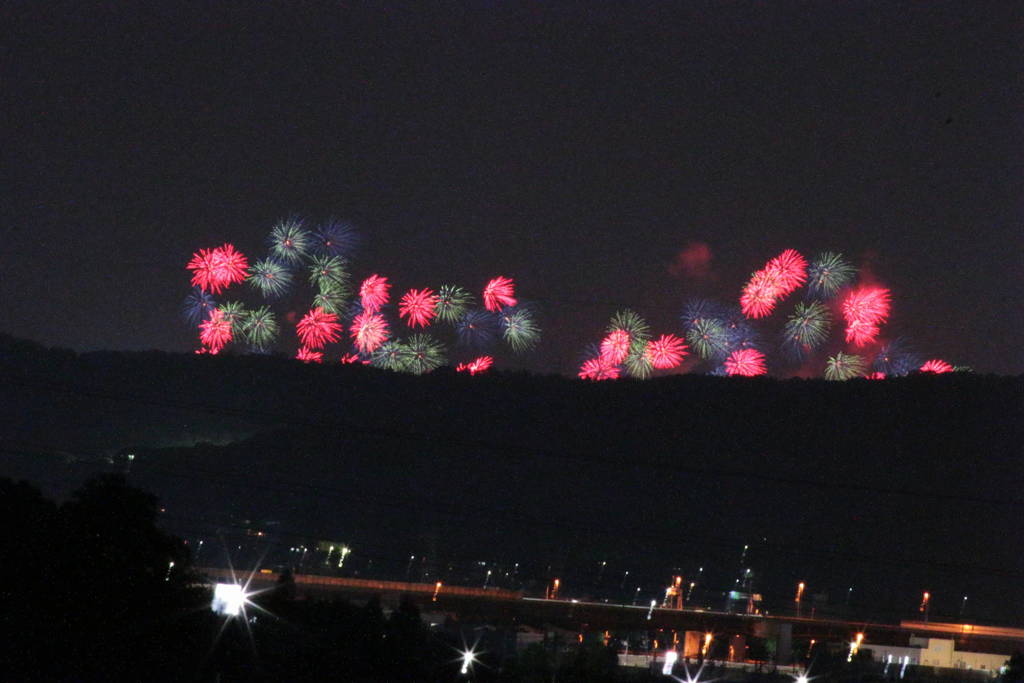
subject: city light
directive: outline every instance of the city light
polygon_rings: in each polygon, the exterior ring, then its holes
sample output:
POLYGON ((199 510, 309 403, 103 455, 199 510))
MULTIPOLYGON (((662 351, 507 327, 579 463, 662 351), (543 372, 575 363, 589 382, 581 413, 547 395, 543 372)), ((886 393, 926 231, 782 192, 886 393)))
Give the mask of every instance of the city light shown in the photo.
POLYGON ((435 588, 432 599, 432 602, 436 602, 438 598, 439 593, 442 587, 442 581, 436 581, 435 588))
POLYGON ((857 653, 864 639, 864 632, 858 632, 854 640, 850 644, 850 649, 847 660, 849 662, 851 662, 853 658, 857 653))
POLYGON ((713 634, 710 632, 705 633, 704 643, 701 651, 702 657, 706 657, 713 639, 713 634))
POLYGON ((653 612, 655 608, 656 604, 656 600, 652 599, 650 602, 649 610, 647 614, 647 620, 651 620, 653 612))

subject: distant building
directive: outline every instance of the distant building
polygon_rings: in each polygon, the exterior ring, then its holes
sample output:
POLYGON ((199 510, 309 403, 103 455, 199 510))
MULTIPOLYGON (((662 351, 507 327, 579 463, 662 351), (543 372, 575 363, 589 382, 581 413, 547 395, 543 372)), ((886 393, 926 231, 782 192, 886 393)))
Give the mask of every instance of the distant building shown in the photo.
POLYGON ((1009 657, 1005 654, 998 654, 959 650, 955 648, 953 639, 910 636, 908 646, 888 645, 864 643, 860 649, 870 651, 874 661, 896 665, 904 664, 937 668, 977 670, 990 672, 994 677, 1009 657))

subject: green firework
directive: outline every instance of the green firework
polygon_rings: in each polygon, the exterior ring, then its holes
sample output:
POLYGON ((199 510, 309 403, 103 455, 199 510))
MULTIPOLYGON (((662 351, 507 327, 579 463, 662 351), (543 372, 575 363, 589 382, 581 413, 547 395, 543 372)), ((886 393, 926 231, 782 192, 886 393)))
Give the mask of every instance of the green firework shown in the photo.
POLYGON ((314 243, 311 233, 305 229, 300 219, 293 217, 279 222, 272 228, 268 241, 272 253, 283 262, 294 265, 307 258, 314 243))
POLYGON ((831 328, 831 314, 827 307, 819 301, 813 301, 808 304, 797 303, 793 314, 790 315, 784 327, 784 346, 797 346, 803 349, 816 349, 827 339, 831 328))
POLYGON ((687 341, 702 359, 720 358, 724 356, 728 349, 728 333, 724 325, 720 320, 712 318, 700 318, 695 320, 686 334, 687 341))
POLYGON ((534 348, 539 340, 540 334, 540 329, 533 317, 533 313, 527 308, 520 306, 512 308, 505 308, 499 314, 499 319, 502 329, 503 338, 510 346, 515 353, 520 353, 534 348))
POLYGON ((856 269, 843 258, 842 254, 833 252, 824 252, 817 255, 808 268, 807 273, 808 277, 807 288, 810 296, 826 299, 832 299, 840 289, 852 281, 856 273, 856 269))
POLYGON ((342 315, 348 303, 349 297, 349 293, 344 291, 339 291, 329 288, 316 293, 313 298, 313 307, 318 307, 328 312, 338 315, 342 315))
POLYGON ((828 358, 824 373, 825 379, 834 381, 847 380, 864 375, 866 365, 863 357, 856 355, 839 352, 834 356, 828 358))
POLYGON ((233 301, 223 303, 218 308, 224 320, 230 321, 232 328, 232 334, 237 335, 241 334, 242 324, 247 314, 247 311, 241 302, 233 301))
POLYGON ((640 316, 630 309, 624 309, 614 314, 606 330, 609 333, 618 330, 623 330, 629 333, 632 340, 640 340, 647 341, 651 338, 650 328, 647 322, 640 316))
POLYGON ((432 371, 446 362, 446 350, 443 344, 428 334, 413 334, 406 344, 407 361, 405 370, 417 374, 422 374, 432 371))
POLYGON ((383 342, 371 355, 371 365, 382 369, 401 372, 407 370, 409 351, 406 345, 397 339, 383 342))
POLYGON ((456 323, 473 303, 473 298, 471 294, 457 285, 443 285, 438 292, 438 299, 435 305, 436 316, 440 321, 452 324, 456 323))
POLYGON ((626 373, 631 377, 639 379, 647 379, 652 373, 653 367, 647 353, 647 341, 636 339, 631 342, 629 351, 623 364, 626 373))
POLYGON ((270 258, 258 261, 251 267, 247 282, 266 297, 275 298, 282 296, 290 288, 292 281, 292 274, 286 267, 270 258))
POLYGON ((345 295, 351 292, 350 278, 345 260, 338 256, 315 256, 309 268, 310 283, 322 292, 329 291, 345 295))
POLYGON ((241 323, 241 337, 254 348, 263 350, 269 348, 277 338, 278 332, 278 322, 268 306, 263 306, 247 312, 241 323))

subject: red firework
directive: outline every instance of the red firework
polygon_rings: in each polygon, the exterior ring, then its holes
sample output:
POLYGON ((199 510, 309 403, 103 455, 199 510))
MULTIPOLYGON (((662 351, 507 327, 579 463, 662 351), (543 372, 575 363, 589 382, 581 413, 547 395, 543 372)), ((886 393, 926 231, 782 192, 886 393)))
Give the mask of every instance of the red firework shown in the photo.
POLYGON ((350 333, 354 341, 355 346, 364 354, 373 353, 388 337, 389 331, 387 322, 381 314, 364 311, 355 317, 350 328, 350 333))
POLYGON ((372 314, 377 312, 389 301, 389 290, 391 286, 385 277, 374 274, 364 280, 360 287, 360 297, 362 306, 364 310, 372 314))
POLYGON ((357 354, 345 354, 339 359, 341 364, 354 364, 359 362, 361 360, 357 354))
POLYGON ((846 334, 846 341, 860 347, 875 341, 879 333, 879 325, 887 320, 890 309, 890 291, 885 288, 873 286, 864 286, 849 292, 843 301, 841 307, 842 313, 847 323, 846 334))
POLYGON ((672 334, 667 334, 648 342, 646 352, 647 359, 655 369, 669 369, 678 367, 688 353, 688 347, 682 339, 672 334))
POLYGON ((492 366, 494 359, 490 356, 481 356, 468 363, 461 363, 456 366, 456 371, 461 372, 467 372, 471 375, 475 375, 486 371, 492 366))
POLYGON ((886 374, 882 372, 873 372, 865 375, 865 379, 872 380, 882 380, 886 378, 886 374))
POLYGON ((581 367, 578 376, 582 379, 587 379, 597 381, 620 378, 621 369, 616 365, 608 363, 603 357, 599 357, 585 361, 581 367))
POLYGON ((933 359, 927 361, 921 366, 920 371, 925 373, 942 374, 952 372, 954 369, 952 365, 940 359, 933 359))
POLYGON ((801 254, 792 249, 787 249, 767 263, 766 270, 774 274, 780 296, 788 295, 804 284, 807 278, 807 262, 801 254))
POLYGON ((768 316, 774 309, 777 297, 781 295, 777 274, 764 270, 759 270, 752 275, 751 279, 744 288, 740 298, 741 308, 744 315, 749 318, 760 318, 768 316))
POLYGON ((407 323, 410 327, 428 327, 436 314, 435 306, 440 298, 430 289, 426 288, 422 290, 411 289, 403 295, 399 303, 399 318, 409 317, 407 323))
POLYGON ((725 367, 727 374, 731 376, 736 375, 750 377, 766 374, 765 357, 760 351, 752 348, 746 348, 734 351, 725 361, 725 367))
POLYGON ((232 325, 230 320, 224 318, 223 313, 218 309, 213 309, 209 318, 199 324, 200 332, 199 338, 202 344, 207 348, 209 353, 215 354, 222 350, 226 344, 232 341, 232 325))
POLYGON ((299 348, 296 357, 296 359, 306 363, 323 363, 323 353, 319 351, 315 351, 304 346, 299 348))
POLYGON ((232 245, 226 242, 223 246, 212 249, 201 249, 195 253, 186 268, 193 271, 191 283, 205 291, 217 294, 232 284, 243 281, 247 277, 248 259, 232 245))
POLYGON ((609 333, 602 341, 600 347, 600 358, 608 365, 614 366, 621 364, 628 354, 631 342, 630 334, 626 330, 617 329, 609 333))
POLYGON ((490 311, 498 311, 503 307, 516 306, 517 300, 514 296, 514 281, 510 278, 502 276, 498 276, 487 283, 483 291, 483 300, 486 309, 490 311))
POLYGON ((336 315, 316 306, 308 312, 297 324, 297 333, 304 346, 314 350, 322 348, 328 343, 337 342, 340 338, 342 327, 336 315))

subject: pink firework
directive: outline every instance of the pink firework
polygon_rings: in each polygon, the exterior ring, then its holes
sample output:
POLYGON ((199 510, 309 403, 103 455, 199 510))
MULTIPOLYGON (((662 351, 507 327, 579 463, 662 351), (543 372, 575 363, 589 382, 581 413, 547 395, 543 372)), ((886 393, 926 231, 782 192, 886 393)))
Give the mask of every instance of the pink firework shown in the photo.
POLYGON ((328 343, 337 342, 340 338, 342 327, 336 315, 316 306, 306 314, 299 322, 296 329, 298 335, 304 346, 314 349, 321 349, 328 343))
POLYGON ((807 279, 807 261, 803 256, 793 249, 787 249, 778 256, 770 260, 766 267, 768 271, 774 274, 780 296, 788 295, 804 284, 807 279))
POLYGON ((619 329, 611 331, 602 341, 600 347, 600 358, 605 361, 607 365, 615 366, 623 362, 628 355, 631 342, 630 334, 624 330, 619 329))
POLYGON ((299 348, 296 357, 296 359, 306 363, 323 363, 323 353, 319 351, 315 351, 304 346, 299 348))
POLYGON ((872 380, 882 380, 886 378, 886 374, 882 372, 873 372, 865 375, 865 379, 872 380))
POLYGON ((925 373, 942 374, 952 372, 954 369, 952 365, 940 359, 933 359, 927 361, 921 366, 920 371, 925 373))
POLYGON ((604 358, 600 357, 585 361, 581 367, 578 376, 582 379, 587 379, 597 381, 615 379, 619 378, 621 373, 620 368, 616 365, 608 363, 604 358))
POLYGON ((456 366, 456 371, 461 372, 467 372, 471 375, 475 375, 486 371, 492 366, 494 359, 490 356, 481 356, 468 363, 461 363, 456 366))
POLYGON ((646 352, 647 359, 655 369, 669 369, 678 367, 688 353, 688 347, 682 339, 672 334, 667 334, 648 342, 646 352))
POLYGON ((361 360, 357 354, 346 354, 341 356, 339 360, 341 364, 354 364, 359 362, 361 360))
POLYGON ((842 314, 847 323, 846 334, 846 341, 859 347, 873 342, 877 339, 879 332, 879 325, 887 320, 890 309, 890 291, 885 288, 873 286, 864 286, 849 292, 841 305, 842 314))
POLYGON ((389 290, 391 286, 385 277, 374 274, 364 280, 360 287, 359 293, 362 306, 364 310, 370 313, 376 313, 389 301, 389 290))
POLYGON ((488 311, 498 311, 504 307, 516 306, 517 300, 514 296, 514 281, 510 278, 502 276, 498 276, 487 283, 483 291, 483 299, 485 307, 488 311))
POLYGON ((230 320, 224 318, 223 313, 218 309, 213 309, 209 318, 199 324, 200 332, 199 338, 203 346, 207 348, 209 353, 216 354, 232 341, 232 325, 230 320))
POLYGON ((365 354, 371 353, 379 347, 382 343, 388 339, 389 331, 387 322, 381 314, 364 311, 355 317, 350 328, 350 333, 358 350, 365 354))
POLYGON ((736 375, 750 377, 766 374, 765 357, 760 351, 752 348, 746 348, 734 351, 725 361, 725 369, 728 375, 732 376, 736 375))
POLYGON ((439 298, 430 288, 420 290, 412 289, 403 295, 399 303, 399 318, 408 317, 407 324, 411 327, 428 327, 436 314, 435 308, 439 298))
POLYGON ((232 284, 243 281, 247 277, 248 259, 231 244, 226 243, 222 246, 212 249, 202 249, 194 254, 186 268, 193 271, 192 284, 207 292, 218 293, 232 284))
POLYGON ((752 275, 751 279, 744 288, 740 298, 741 308, 744 315, 749 318, 760 318, 768 316, 773 310, 776 304, 776 300, 781 294, 777 274, 766 270, 759 270, 752 275))

